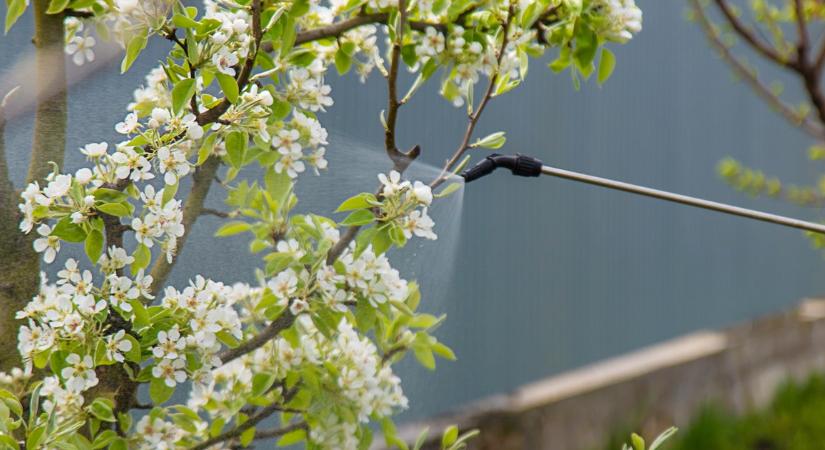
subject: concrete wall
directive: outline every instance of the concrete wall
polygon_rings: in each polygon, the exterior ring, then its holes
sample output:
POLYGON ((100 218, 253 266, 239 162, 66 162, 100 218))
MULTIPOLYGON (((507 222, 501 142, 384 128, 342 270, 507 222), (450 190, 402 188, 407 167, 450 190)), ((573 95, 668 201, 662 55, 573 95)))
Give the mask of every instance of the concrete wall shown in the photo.
POLYGON ((767 404, 778 384, 790 378, 801 378, 816 370, 825 370, 825 300, 807 300, 794 310, 766 317, 721 331, 700 331, 523 386, 508 394, 492 397, 474 404, 454 414, 440 417, 429 422, 407 425, 404 434, 411 437, 425 425, 436 431, 451 423, 461 424, 462 429, 481 428, 482 434, 473 444, 473 449, 496 450, 580 450, 598 448, 617 427, 630 427, 652 437, 671 425, 684 426, 702 405, 713 402, 739 412, 767 404))

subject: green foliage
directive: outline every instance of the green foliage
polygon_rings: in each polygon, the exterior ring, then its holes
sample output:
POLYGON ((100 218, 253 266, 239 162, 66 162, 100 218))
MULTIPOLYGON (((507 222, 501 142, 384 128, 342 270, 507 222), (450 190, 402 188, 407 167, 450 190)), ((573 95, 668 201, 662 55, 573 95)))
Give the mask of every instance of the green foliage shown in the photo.
POLYGON ((737 417, 718 407, 709 407, 703 410, 684 431, 668 450, 693 450, 697 449, 734 450, 772 449, 781 450, 810 450, 821 449, 825 438, 825 378, 821 375, 814 375, 802 383, 788 382, 778 390, 771 404, 765 409, 737 417))

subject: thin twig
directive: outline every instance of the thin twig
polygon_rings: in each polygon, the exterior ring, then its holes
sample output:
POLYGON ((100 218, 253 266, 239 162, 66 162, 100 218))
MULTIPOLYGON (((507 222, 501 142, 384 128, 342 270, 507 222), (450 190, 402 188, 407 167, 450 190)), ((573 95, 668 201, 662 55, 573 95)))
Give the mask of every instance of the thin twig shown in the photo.
POLYGON ((256 431, 255 436, 255 440, 265 439, 268 438, 279 437, 291 432, 301 429, 307 429, 308 425, 307 423, 302 421, 282 427, 273 429, 261 430, 256 431))
POLYGON ((223 364, 225 364, 237 358, 247 354, 261 347, 274 338, 282 331, 292 326, 295 320, 295 316, 288 310, 286 310, 259 333, 245 342, 234 348, 228 349, 219 354, 219 358, 223 364))
POLYGON ((210 208, 202 208, 200 215, 210 215, 222 218, 229 218, 230 214, 226 212, 210 208))
POLYGON ((714 0, 717 6, 730 24, 734 31, 744 40, 759 53, 768 59, 780 65, 791 67, 797 65, 796 61, 780 54, 777 49, 765 42, 743 24, 736 15, 731 7, 726 0, 714 0))
POLYGON ((493 95, 497 81, 500 75, 500 68, 509 40, 509 29, 515 14, 514 7, 512 4, 508 10, 508 15, 502 27, 503 36, 501 47, 498 49, 496 57, 496 69, 490 77, 488 85, 477 109, 470 114, 468 118, 468 123, 460 145, 458 147, 452 156, 445 164, 440 175, 430 184, 433 189, 439 186, 447 179, 446 175, 457 163, 463 155, 470 147, 470 141, 479 119, 493 95))
POLYGON ((785 119, 815 138, 822 139, 825 135, 822 127, 799 113, 793 108, 785 103, 757 78, 754 72, 735 56, 719 37, 718 32, 705 13, 704 8, 698 0, 689 0, 700 24, 704 31, 710 43, 719 53, 722 58, 731 66, 732 70, 750 86, 762 98, 785 119))
POLYGON ((231 430, 206 440, 190 448, 190 450, 204 450, 216 444, 224 442, 238 438, 247 430, 256 426, 256 425, 276 412, 280 411, 281 405, 279 404, 274 404, 266 407, 243 423, 231 430))

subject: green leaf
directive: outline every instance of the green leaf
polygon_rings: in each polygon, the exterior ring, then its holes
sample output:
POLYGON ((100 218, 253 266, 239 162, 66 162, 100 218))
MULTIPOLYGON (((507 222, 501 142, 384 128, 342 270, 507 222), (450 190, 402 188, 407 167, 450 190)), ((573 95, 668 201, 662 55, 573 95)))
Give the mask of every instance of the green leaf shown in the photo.
POLYGON ((302 16, 308 12, 310 7, 308 0, 294 0, 291 8, 289 11, 289 15, 292 17, 298 17, 302 16))
POLYGON ((176 27, 181 28, 191 28, 198 29, 201 25, 200 23, 189 17, 182 14, 175 14, 172 19, 176 27))
POLYGON ((277 379, 274 373, 266 372, 259 372, 254 375, 252 381, 252 395, 257 397, 263 395, 270 389, 277 379))
POLYGON ((292 191, 293 184, 292 180, 285 171, 278 173, 273 168, 269 168, 265 174, 264 179, 267 192, 271 195, 272 199, 282 206, 286 204, 289 196, 292 191))
POLYGON ((99 419, 108 422, 115 422, 116 420, 113 410, 113 404, 111 400, 102 397, 98 397, 93 401, 89 407, 89 412, 99 419))
POLYGON ((442 437, 442 447, 447 448, 454 444, 458 437, 459 431, 457 425, 449 425, 445 430, 442 437))
POLYGON ((582 75, 587 78, 593 73, 593 62, 595 58, 598 47, 598 39, 596 33, 588 27, 582 26, 577 28, 576 45, 573 55, 573 60, 582 75))
POLYGON ((179 186, 179 182, 172 185, 166 185, 163 189, 162 203, 161 206, 165 205, 174 198, 178 190, 179 186))
POLYGON ((232 103, 237 103, 239 96, 239 88, 237 82, 233 76, 228 75, 221 73, 216 73, 217 80, 224 94, 228 100, 232 103))
POLYGON ((5 33, 7 33, 25 11, 27 6, 26 0, 11 0, 11 2, 7 2, 7 7, 5 23, 5 33))
POLYGON ((373 251, 376 255, 380 255, 387 251, 392 244, 392 241, 389 234, 389 227, 381 227, 375 234, 373 238, 371 243, 373 251))
POLYGON ((46 423, 31 430, 28 435, 26 442, 26 449, 35 449, 39 446, 42 441, 46 431, 46 423))
POLYGON ((84 250, 91 263, 96 264, 102 254, 104 243, 104 236, 99 230, 93 229, 88 234, 85 240, 84 250))
POLYGON ((19 450, 19 444, 16 439, 8 435, 4 434, 0 431, 0 449, 10 449, 19 450))
POLYGON ((72 222, 68 216, 60 220, 55 226, 51 233, 52 236, 58 237, 67 242, 83 242, 86 238, 86 231, 79 225, 72 222))
POLYGON ((443 358, 448 360, 455 361, 456 357, 455 353, 448 347, 441 343, 437 342, 432 345, 432 351, 437 355, 443 358))
POLYGON ((656 450, 667 440, 675 434, 679 429, 675 427, 670 427, 670 428, 661 433, 654 441, 650 446, 649 450, 656 450))
POLYGON ((138 273, 142 269, 146 268, 149 264, 151 259, 151 253, 149 249, 143 244, 139 244, 136 248, 133 254, 134 261, 131 265, 131 271, 133 275, 138 273))
POLYGON ((235 235, 247 231, 251 229, 251 225, 248 223, 240 221, 233 221, 223 225, 219 228, 215 234, 216 237, 225 237, 235 235))
POLYGON ((47 9, 46 14, 56 14, 61 12, 69 5, 69 0, 51 0, 47 9))
POLYGON ((93 193, 94 198, 102 202, 109 203, 120 203, 124 201, 128 198, 127 194, 121 191, 107 188, 101 188, 96 189, 93 193))
POLYGON ((105 430, 96 436, 92 444, 92 448, 96 450, 109 446, 112 442, 118 438, 117 433, 113 430, 105 430))
POLYGON ((634 449, 635 450, 645 450, 645 442, 643 438, 634 432, 631 436, 631 442, 634 449))
POLYGON ((137 363, 141 363, 142 356, 140 343, 138 342, 136 338, 127 333, 124 335, 124 339, 130 341, 132 345, 130 350, 125 353, 124 355, 127 360, 137 363))
POLYGON ((97 210, 106 214, 118 217, 129 216, 131 213, 128 207, 123 203, 102 203, 95 207, 97 210))
POLYGON ((247 447, 254 440, 256 429, 255 427, 251 427, 243 432, 240 437, 240 443, 243 447, 247 447))
POLYGON ((378 202, 377 198, 372 193, 362 193, 351 197, 343 202, 341 204, 336 210, 335 212, 342 212, 355 210, 369 208, 377 204, 378 202))
POLYGON ((435 358, 434 358, 432 350, 430 348, 420 347, 413 347, 414 355, 421 365, 430 370, 434 370, 436 366, 435 358))
POLYGON ((245 132, 237 131, 233 131, 226 136, 225 143, 228 160, 233 167, 240 168, 243 164, 248 140, 248 136, 245 132))
POLYGON ((371 223, 375 220, 375 215, 370 211, 365 209, 361 209, 356 211, 352 213, 346 218, 341 222, 341 225, 348 226, 360 226, 365 225, 371 223))
POLYGON ((613 72, 615 68, 616 61, 615 56, 610 50, 606 48, 602 48, 601 56, 599 66, 597 80, 600 85, 605 83, 609 78, 613 72))
POLYGON ((166 402, 173 394, 175 389, 166 385, 163 379, 153 377, 150 383, 149 390, 150 398, 155 405, 160 405, 166 402))
POLYGON ((212 134, 208 135, 204 140, 200 149, 198 153, 198 159, 196 164, 199 166, 203 164, 209 157, 212 153, 217 138, 217 134, 212 134))
POLYGON ((194 95, 196 86, 195 80, 191 78, 187 78, 182 80, 175 85, 172 91, 172 105, 175 113, 179 113, 183 107, 190 99, 194 95))
POLYGON ((462 183, 455 183, 451 183, 438 193, 433 196, 436 198, 445 198, 462 188, 462 183))
POLYGON ((491 149, 499 149, 504 145, 506 141, 505 132, 500 131, 491 134, 483 138, 478 140, 471 145, 473 147, 481 147, 491 149))
POLYGON ((296 444, 305 440, 306 438, 306 431, 303 429, 300 429, 293 431, 286 434, 279 439, 276 446, 283 447, 296 444))
POLYGON ((147 32, 144 30, 143 32, 133 37, 126 46, 126 54, 121 65, 121 73, 125 73, 130 68, 142 50, 146 47, 147 41, 147 32))
POLYGON ((339 74, 343 74, 347 73, 350 69, 352 65, 352 56, 348 54, 340 47, 335 54, 335 66, 339 74))

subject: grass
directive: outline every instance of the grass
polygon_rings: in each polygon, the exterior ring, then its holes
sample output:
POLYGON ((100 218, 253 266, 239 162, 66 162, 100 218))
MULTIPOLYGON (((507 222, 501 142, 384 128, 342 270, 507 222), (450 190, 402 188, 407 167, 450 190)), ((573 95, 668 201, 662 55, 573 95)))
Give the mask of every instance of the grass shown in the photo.
MULTIPOLYGON (((671 441, 663 446, 663 450, 825 450, 825 377, 816 374, 803 383, 787 383, 778 390, 771 404, 765 409, 737 417, 718 407, 707 407, 700 412, 687 427, 683 427, 671 441)), ((621 443, 617 446, 611 442, 610 450, 621 448, 621 443)))

